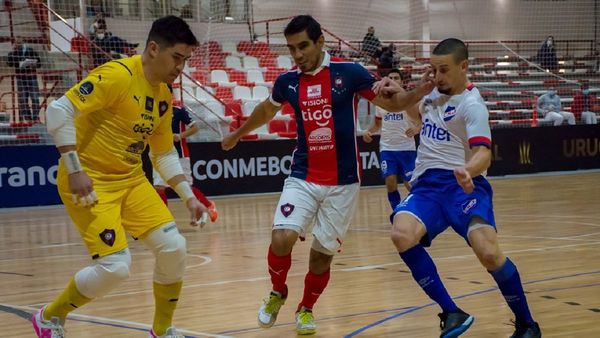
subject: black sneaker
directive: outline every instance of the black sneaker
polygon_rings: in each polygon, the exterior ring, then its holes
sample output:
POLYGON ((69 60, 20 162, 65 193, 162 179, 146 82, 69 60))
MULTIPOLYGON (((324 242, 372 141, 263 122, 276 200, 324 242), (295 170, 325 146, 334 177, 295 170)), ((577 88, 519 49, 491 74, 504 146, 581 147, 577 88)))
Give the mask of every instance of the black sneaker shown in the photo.
POLYGON ((515 329, 514 333, 509 337, 512 338, 540 338, 542 337, 541 330, 537 322, 532 323, 534 324, 523 325, 515 324, 516 329, 515 329))
POLYGON ((452 338, 459 337, 463 333, 468 330, 474 321, 474 317, 470 315, 459 309, 458 308, 457 312, 444 312, 437 315, 440 317, 440 325, 441 331, 440 338, 452 338))

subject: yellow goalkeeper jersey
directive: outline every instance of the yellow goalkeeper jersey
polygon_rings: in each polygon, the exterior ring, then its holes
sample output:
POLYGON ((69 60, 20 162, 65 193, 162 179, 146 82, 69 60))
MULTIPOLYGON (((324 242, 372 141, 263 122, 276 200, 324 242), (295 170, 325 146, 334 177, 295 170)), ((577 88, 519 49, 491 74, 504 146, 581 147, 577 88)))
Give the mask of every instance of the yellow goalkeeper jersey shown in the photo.
POLYGON ((83 80, 72 88, 65 94, 81 114, 74 119, 77 137, 77 149, 83 168, 94 182, 94 188, 101 190, 117 190, 139 184, 146 179, 142 167, 141 155, 148 143, 154 153, 163 153, 173 148, 173 138, 171 126, 172 116, 172 94, 166 83, 154 86, 147 81, 143 72, 141 56, 134 56, 129 58, 111 61, 95 69, 83 80))

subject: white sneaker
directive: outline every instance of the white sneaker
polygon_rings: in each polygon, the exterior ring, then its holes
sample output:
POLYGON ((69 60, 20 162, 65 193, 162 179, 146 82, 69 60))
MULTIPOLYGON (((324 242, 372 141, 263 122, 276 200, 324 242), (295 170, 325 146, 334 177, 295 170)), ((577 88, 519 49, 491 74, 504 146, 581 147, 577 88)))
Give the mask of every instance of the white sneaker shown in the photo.
POLYGON ((44 307, 37 311, 32 317, 32 324, 36 334, 38 338, 65 338, 65 331, 63 327, 64 323, 57 317, 52 317, 50 321, 44 320, 43 315, 44 307))
POLYGON ((263 300, 263 303, 259 309, 258 316, 258 323, 260 327, 265 328, 269 328, 273 326, 276 320, 279 311, 281 307, 285 302, 286 298, 285 300, 279 292, 271 291, 268 299, 263 300))
POLYGON ((149 333, 149 338, 185 338, 185 336, 178 333, 175 327, 169 327, 166 331, 164 335, 157 336, 154 332, 152 328, 150 332, 149 333))
POLYGON ((312 311, 303 308, 298 312, 296 314, 296 330, 299 335, 311 335, 316 333, 316 325, 314 321, 314 317, 312 311))

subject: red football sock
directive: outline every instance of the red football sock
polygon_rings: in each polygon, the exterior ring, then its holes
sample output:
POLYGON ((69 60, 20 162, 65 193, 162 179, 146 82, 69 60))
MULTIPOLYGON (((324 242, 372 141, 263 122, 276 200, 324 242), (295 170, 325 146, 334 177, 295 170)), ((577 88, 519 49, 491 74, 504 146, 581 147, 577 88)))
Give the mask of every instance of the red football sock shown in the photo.
POLYGON ((268 262, 269 272, 274 291, 281 293, 284 298, 287 296, 287 290, 286 281, 288 272, 291 266, 291 254, 284 256, 276 256, 273 252, 270 245, 268 252, 268 257, 267 255, 268 262))
POLYGON ((198 188, 191 186, 193 193, 198 200, 205 206, 208 207, 212 204, 211 203, 201 191, 198 188))
POLYGON ((326 272, 320 275, 316 275, 309 271, 306 275, 304 283, 304 291, 303 298, 298 307, 298 311, 302 307, 312 310, 313 307, 319 297, 326 287, 330 278, 330 272, 329 268, 326 272))

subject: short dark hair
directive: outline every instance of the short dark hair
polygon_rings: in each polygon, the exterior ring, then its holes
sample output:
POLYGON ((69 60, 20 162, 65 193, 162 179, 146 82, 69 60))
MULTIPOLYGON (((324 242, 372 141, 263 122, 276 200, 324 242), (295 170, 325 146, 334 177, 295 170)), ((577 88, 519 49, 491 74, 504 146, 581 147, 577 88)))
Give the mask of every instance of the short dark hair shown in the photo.
POLYGON ((395 68, 393 69, 392 69, 386 74, 389 75, 393 73, 397 73, 402 79, 403 75, 402 73, 399 69, 395 68))
POLYGON ((171 47, 179 43, 183 43, 190 46, 197 46, 198 42, 188 24, 182 19, 173 15, 169 15, 158 19, 154 21, 148 35, 147 44, 151 41, 154 41, 162 47, 171 47))
POLYGON ((464 42, 458 39, 454 38, 449 38, 444 40, 437 44, 433 51, 433 55, 445 55, 452 54, 456 63, 458 63, 464 60, 467 60, 469 56, 468 53, 468 49, 464 42))
POLYGON ((310 15, 300 15, 293 18, 288 24, 284 30, 284 34, 287 38, 287 36, 299 33, 306 31, 308 36, 312 41, 316 43, 319 38, 323 35, 320 24, 310 15))

